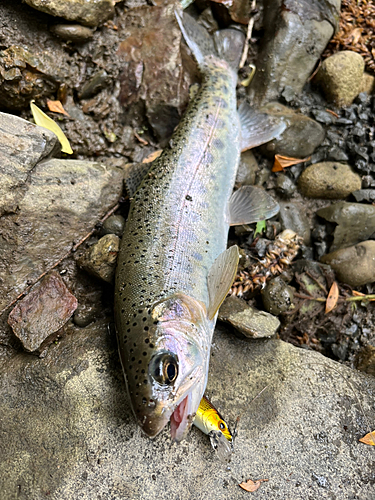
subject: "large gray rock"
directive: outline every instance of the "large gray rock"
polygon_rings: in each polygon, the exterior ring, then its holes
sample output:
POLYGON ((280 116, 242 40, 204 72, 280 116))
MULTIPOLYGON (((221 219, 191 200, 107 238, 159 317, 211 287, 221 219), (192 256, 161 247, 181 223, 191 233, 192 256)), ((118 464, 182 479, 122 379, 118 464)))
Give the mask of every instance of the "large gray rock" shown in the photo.
MULTIPOLYGON (((91 230, 102 216, 117 202, 122 192, 122 171, 96 163, 84 161, 51 159, 37 164, 34 168, 29 170, 27 182, 18 187, 20 194, 14 193, 18 200, 18 208, 17 213, 4 214, 0 220, 0 231, 3 237, 0 259, 0 280, 2 284, 2 291, 0 299, 0 310, 10 302, 44 271, 57 261, 72 248, 73 244, 77 242, 91 230)), ((13 175, 18 175, 14 166, 13 175)))
POLYGON ((106 20, 114 14, 114 0, 25 0, 27 4, 36 9, 51 15, 61 17, 70 21, 76 21, 89 26, 96 26, 100 23, 106 20))
POLYGON ((207 392, 210 398, 231 423, 240 415, 239 431, 230 471, 216 459, 206 436, 194 428, 182 444, 172 443, 167 429, 154 440, 144 437, 136 426, 128 401, 118 358, 114 335, 108 334, 107 319, 85 329, 75 329, 56 345, 52 345, 43 360, 22 353, 0 367, 0 416, 2 435, 0 442, 0 496, 2 500, 41 500, 47 497, 55 500, 88 499, 113 500, 163 498, 222 500, 244 499, 245 493, 237 486, 243 480, 267 478, 255 495, 259 500, 292 500, 325 498, 369 500, 375 496, 375 486, 369 479, 373 473, 373 449, 358 442, 358 438, 367 433, 366 424, 354 394, 346 381, 348 377, 369 419, 375 410, 375 380, 371 376, 353 371, 316 353, 298 349, 281 341, 272 340, 254 344, 231 337, 219 330, 215 333, 207 392), (269 386, 257 400, 251 401, 265 386, 269 386))
POLYGON ((249 93, 252 101, 257 104, 262 104, 268 101, 276 100, 280 95, 285 87, 290 87, 297 93, 301 92, 303 87, 332 36, 338 20, 340 11, 340 0, 325 0, 319 1, 299 0, 264 0, 264 18, 265 34, 262 38, 260 50, 256 63, 257 71, 249 88, 249 93))
POLYGON ((0 113, 0 216, 5 212, 10 213, 16 211, 18 204, 24 195, 25 190, 27 189, 26 182, 30 172, 38 162, 52 154, 60 151, 60 144, 55 134, 44 128, 35 125, 14 115, 4 113, 0 113))

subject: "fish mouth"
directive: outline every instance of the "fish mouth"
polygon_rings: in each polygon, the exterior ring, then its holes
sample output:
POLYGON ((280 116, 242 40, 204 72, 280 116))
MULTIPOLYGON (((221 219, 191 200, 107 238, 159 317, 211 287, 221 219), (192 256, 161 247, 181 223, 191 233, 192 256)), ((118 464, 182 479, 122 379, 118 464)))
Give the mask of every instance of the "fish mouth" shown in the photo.
POLYGON ((195 415, 193 415, 191 411, 192 405, 192 396, 190 392, 177 406, 170 418, 170 424, 171 436, 173 440, 178 442, 182 440, 186 435, 192 424, 195 415))

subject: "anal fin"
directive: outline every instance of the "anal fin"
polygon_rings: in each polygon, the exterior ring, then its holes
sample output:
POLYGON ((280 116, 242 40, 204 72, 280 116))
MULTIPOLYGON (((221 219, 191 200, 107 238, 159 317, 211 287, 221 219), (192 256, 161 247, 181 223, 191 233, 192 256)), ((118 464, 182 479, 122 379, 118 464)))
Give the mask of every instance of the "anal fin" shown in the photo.
POLYGON ((228 222, 230 226, 248 224, 271 218, 279 212, 279 205, 265 190, 259 187, 251 186, 243 186, 233 193, 229 201, 227 216, 228 222))
POLYGON ((209 303, 208 310, 208 318, 212 320, 228 293, 232 285, 236 275, 239 259, 239 254, 238 247, 234 245, 219 255, 212 265, 207 278, 208 286, 209 303))
POLYGON ((238 109, 241 127, 241 150, 242 152, 261 145, 275 138, 285 130, 286 124, 279 118, 273 117, 265 113, 261 113, 255 109, 250 107, 247 102, 243 102, 238 109))

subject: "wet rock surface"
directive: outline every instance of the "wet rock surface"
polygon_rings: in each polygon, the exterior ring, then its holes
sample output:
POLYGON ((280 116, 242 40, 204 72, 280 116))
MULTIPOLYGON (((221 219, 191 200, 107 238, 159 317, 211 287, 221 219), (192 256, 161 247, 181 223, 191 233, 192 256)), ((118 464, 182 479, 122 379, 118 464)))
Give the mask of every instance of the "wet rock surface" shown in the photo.
POLYGON ((358 174, 354 173, 349 165, 336 162, 323 162, 314 164, 306 168, 299 179, 299 190, 306 196, 316 198, 336 199, 345 198, 353 192, 361 188, 361 178, 358 174))
POLYGON ((45 340, 59 330, 70 318, 77 307, 77 299, 70 293, 59 274, 55 272, 51 272, 38 284, 34 286, 29 294, 14 307, 8 318, 8 322, 14 333, 20 340, 25 350, 33 352, 37 350, 45 340))
POLYGON ((289 310, 293 305, 293 291, 291 287, 279 276, 272 279, 266 284, 265 288, 261 291, 263 304, 266 310, 270 313, 276 316, 280 314, 289 310))
POLYGON ((272 340, 254 344, 231 337, 222 327, 215 332, 207 394, 231 423, 241 414, 238 438, 229 471, 215 457, 206 436, 194 428, 183 444, 172 443, 167 429, 153 441, 142 436, 136 425, 129 406, 113 335, 108 333, 107 321, 102 321, 89 328, 78 330, 73 328, 70 335, 51 348, 44 359, 22 354, 0 367, 0 412, 4 436, 0 443, 2 459, 0 463, 1 490, 5 499, 41 499, 47 495, 58 499, 85 498, 121 499, 125 497, 140 499, 172 497, 176 495, 183 499, 202 496, 209 499, 243 498, 244 492, 237 486, 242 480, 268 478, 257 492, 257 498, 292 499, 330 495, 343 500, 361 490, 360 499, 372 498, 374 487, 371 481, 363 482, 363 477, 372 477, 372 448, 358 442, 358 438, 367 433, 366 425, 346 378, 354 385, 364 411, 370 416, 374 411, 375 382, 371 376, 350 370, 318 354, 298 349, 281 341, 272 340), (180 484, 182 476, 189 479, 188 488, 180 484), (267 385, 265 392, 256 401, 250 402, 267 385), (349 475, 350 481, 343 490, 342 485, 349 475), (227 398, 220 396, 226 386, 227 398))
POLYGON ((291 229, 301 237, 305 245, 309 245, 311 238, 311 232, 310 228, 309 221, 304 211, 303 207, 299 202, 281 202, 280 205, 279 219, 283 230, 287 229, 291 229))
POLYGON ((256 339, 259 338, 267 338, 274 337, 280 325, 279 320, 274 316, 264 311, 259 311, 247 304, 247 302, 235 296, 231 296, 226 298, 220 308, 218 319, 233 326, 238 331, 248 338, 256 339))

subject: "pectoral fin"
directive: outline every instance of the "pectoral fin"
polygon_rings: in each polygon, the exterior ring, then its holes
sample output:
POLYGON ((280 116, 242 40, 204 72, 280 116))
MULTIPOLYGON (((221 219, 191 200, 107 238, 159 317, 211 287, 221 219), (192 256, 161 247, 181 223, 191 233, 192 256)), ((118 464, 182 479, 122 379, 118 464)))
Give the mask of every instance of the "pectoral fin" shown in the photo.
POLYGON ((279 204, 262 188, 253 186, 244 186, 233 193, 229 201, 227 217, 228 222, 230 226, 248 224, 271 218, 279 212, 279 204))
POLYGON ((124 180, 126 188, 127 193, 131 199, 133 197, 143 179, 148 173, 152 167, 152 163, 133 163, 125 166, 124 172, 124 180))
POLYGON ((209 297, 208 316, 210 320, 214 318, 215 315, 228 293, 232 285, 236 275, 239 259, 239 254, 238 247, 235 245, 220 254, 214 262, 209 272, 207 280, 208 280, 208 291, 209 297))
POLYGON ((265 143, 275 138, 285 130, 286 124, 280 119, 258 111, 252 108, 245 102, 243 102, 238 109, 241 126, 241 150, 242 152, 265 143))

